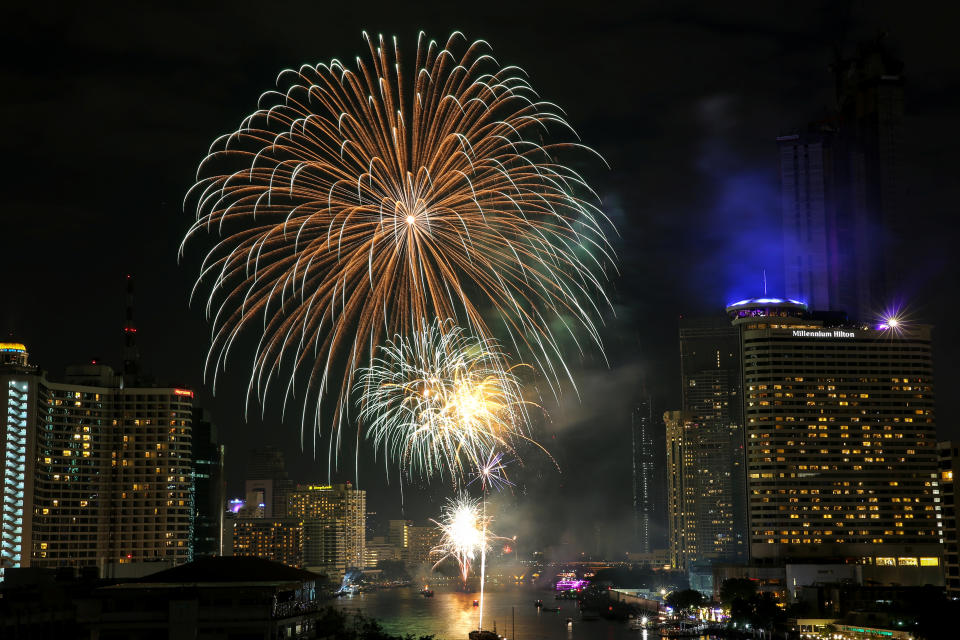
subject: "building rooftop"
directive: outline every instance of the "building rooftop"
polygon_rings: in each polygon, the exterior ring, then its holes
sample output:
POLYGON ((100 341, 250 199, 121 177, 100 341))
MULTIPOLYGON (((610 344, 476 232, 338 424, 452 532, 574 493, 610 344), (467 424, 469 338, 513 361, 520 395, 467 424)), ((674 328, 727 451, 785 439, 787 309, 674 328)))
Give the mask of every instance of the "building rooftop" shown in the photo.
POLYGON ((226 556, 220 557, 200 558, 189 563, 155 573, 138 580, 138 584, 178 583, 208 583, 303 582, 319 580, 316 574, 262 558, 249 556, 226 556))
POLYGON ((751 298, 745 299, 728 304, 727 308, 749 307, 763 305, 783 305, 801 307, 807 309, 807 304, 801 301, 787 298, 765 297, 760 298, 751 298))

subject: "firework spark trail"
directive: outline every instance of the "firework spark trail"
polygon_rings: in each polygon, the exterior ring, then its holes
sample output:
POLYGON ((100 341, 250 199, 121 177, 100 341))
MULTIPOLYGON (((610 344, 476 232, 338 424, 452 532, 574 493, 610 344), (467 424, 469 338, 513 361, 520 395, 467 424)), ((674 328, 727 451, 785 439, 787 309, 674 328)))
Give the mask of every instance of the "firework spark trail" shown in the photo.
POLYGON ((370 366, 359 369, 355 386, 360 408, 358 417, 378 450, 383 449, 386 463, 396 461, 408 477, 416 475, 428 480, 433 475, 447 475, 458 486, 468 470, 485 468, 486 453, 496 449, 514 451, 518 441, 534 442, 528 435, 528 403, 522 397, 521 382, 514 369, 505 366, 506 359, 495 342, 470 336, 451 322, 434 321, 406 338, 396 336, 378 349, 370 366))
POLYGON ((473 498, 463 491, 455 498, 449 498, 442 508, 440 521, 432 520, 440 530, 441 536, 440 543, 430 551, 431 555, 440 556, 433 569, 450 557, 458 563, 462 580, 465 586, 473 562, 478 555, 481 561, 480 572, 480 593, 478 615, 478 629, 482 629, 482 621, 484 604, 486 555, 489 550, 492 541, 503 538, 494 534, 490 528, 492 517, 487 513, 485 494, 488 487, 503 487, 509 484, 504 475, 505 465, 502 461, 502 454, 490 451, 483 466, 477 469, 477 479, 481 480, 483 493, 481 498, 473 498))
POLYGON ((460 493, 457 498, 449 498, 442 508, 440 521, 433 520, 440 530, 441 536, 440 543, 431 550, 431 555, 440 556, 433 568, 450 557, 458 563, 462 580, 466 583, 473 561, 483 551, 490 541, 487 517, 482 513, 480 500, 472 497, 465 493, 460 493))
MULTIPOLYGON (((484 463, 478 467, 476 477, 471 482, 479 480, 481 484, 481 502, 482 532, 483 539, 486 539, 489 521, 486 508, 486 493, 489 487, 498 491, 512 485, 506 475, 506 465, 503 461, 503 453, 491 450, 488 454, 484 463)), ((478 630, 482 630, 482 620, 484 604, 486 553, 486 544, 481 550, 480 589, 480 596, 478 616, 478 630)))
POLYGON ((481 493, 485 497, 487 488, 495 489, 498 492, 510 486, 514 486, 513 482, 510 481, 506 473, 506 467, 509 463, 504 461, 504 453, 491 450, 488 454, 484 462, 478 467, 478 471, 474 478, 468 483, 468 486, 473 483, 479 481, 481 485, 481 493))
POLYGON ((597 299, 609 306, 601 286, 615 260, 604 230, 612 228, 582 175, 557 160, 566 150, 591 150, 577 142, 541 142, 553 136, 576 137, 559 107, 540 99, 519 67, 499 66, 482 40, 470 44, 457 32, 442 45, 420 34, 411 74, 395 41, 366 37, 370 56, 349 67, 338 60, 281 72, 276 90, 261 94, 258 109, 243 120, 238 130, 215 139, 184 202, 197 216, 183 242, 208 232, 218 238, 205 257, 192 296, 208 290, 206 309, 212 320, 212 341, 205 368, 214 386, 242 329, 260 324, 260 335, 246 394, 261 401, 274 383, 284 387, 284 413, 288 399, 297 395, 296 373, 305 372, 302 424, 319 428, 321 399, 331 392, 334 405, 331 456, 339 449, 355 370, 367 363, 384 337, 415 331, 424 318, 450 318, 485 340, 502 331, 548 379, 552 388, 569 376, 552 323, 579 344, 577 326, 599 347, 597 299))

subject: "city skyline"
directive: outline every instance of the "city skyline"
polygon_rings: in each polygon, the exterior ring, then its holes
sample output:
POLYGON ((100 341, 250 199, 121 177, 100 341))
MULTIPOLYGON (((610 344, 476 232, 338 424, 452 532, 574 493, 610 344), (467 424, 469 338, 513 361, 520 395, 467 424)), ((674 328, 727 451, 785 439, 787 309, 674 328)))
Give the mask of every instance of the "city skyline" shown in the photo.
MULTIPOLYGON (((581 401, 568 389, 539 432, 564 472, 556 475, 549 461, 530 454, 524 474, 532 476, 525 489, 562 530, 588 540, 593 531, 581 531, 574 515, 554 515, 562 502, 551 495, 559 485, 574 502, 582 502, 594 470, 603 464, 611 482, 630 483, 629 418, 643 376, 658 407, 679 407, 679 364, 675 356, 677 316, 721 316, 728 302, 762 293, 765 268, 771 295, 785 293, 781 259, 766 241, 780 234, 776 139, 833 104, 832 78, 826 68, 834 41, 850 47, 886 29, 906 67, 905 123, 915 134, 904 142, 911 211, 921 211, 929 250, 917 251, 907 291, 890 291, 889 306, 907 303, 914 317, 935 326, 935 359, 940 385, 958 382, 948 363, 956 359, 958 343, 948 328, 957 303, 949 298, 948 212, 954 193, 945 181, 956 161, 941 149, 952 134, 938 97, 957 98, 937 83, 946 68, 924 45, 919 25, 887 9, 821 24, 812 10, 793 9, 794 27, 758 10, 735 35, 729 32, 732 20, 704 9, 696 15, 639 11, 622 31, 596 19, 571 54, 561 54, 565 74, 536 59, 541 40, 525 43, 491 15, 461 27, 472 37, 486 37, 498 54, 525 67, 545 96, 568 108, 584 139, 607 157, 614 170, 592 172, 620 234, 621 278, 613 286, 618 316, 609 318, 605 337, 610 369, 598 357, 576 364, 581 401), (689 60, 664 62, 647 76, 648 92, 590 103, 575 97, 585 67, 574 60, 609 34, 646 33, 649 19, 680 34, 701 36, 689 60), (674 89, 659 75, 689 74, 700 64, 691 90, 674 89), (732 47, 722 59, 709 60, 709 53, 740 38, 751 40, 751 46, 732 47), (745 65, 757 45, 775 52, 753 69, 745 65), (709 79, 730 68, 735 83, 709 79), (612 403, 595 399, 622 396, 612 403)), ((98 357, 119 369, 122 359, 123 279, 128 272, 137 275, 137 329, 144 367, 158 377, 198 391, 197 405, 210 409, 227 449, 227 473, 233 495, 246 452, 261 442, 283 448, 297 479, 326 478, 326 456, 308 439, 301 444, 297 424, 270 408, 262 421, 255 405, 244 423, 245 371, 239 365, 227 373, 222 391, 213 399, 201 377, 208 332, 198 308, 186 309, 192 269, 174 264, 175 244, 191 218, 179 206, 197 157, 214 134, 231 128, 279 68, 356 51, 363 23, 318 37, 303 33, 275 51, 266 45, 238 56, 248 61, 269 50, 245 71, 194 34, 181 47, 147 38, 121 63, 91 18, 78 19, 71 44, 77 56, 63 71, 37 74, 47 85, 59 72, 75 76, 59 99, 74 108, 97 134, 66 128, 43 142, 61 188, 44 200, 18 198, 10 208, 22 240, 7 255, 6 271, 24 274, 13 284, 0 329, 28 345, 34 361, 58 379, 64 367, 98 357), (119 167, 114 129, 154 147, 147 158, 135 150, 121 186, 107 189, 80 167, 70 171, 57 158, 76 148, 104 145, 79 165, 119 167), (68 261, 37 258, 40 245, 76 260, 77 245, 95 284, 86 295, 69 290, 84 280, 58 276, 68 261), (204 60, 208 69, 226 70, 204 96, 174 97, 182 87, 202 86, 206 73, 186 68, 192 59, 204 60), (158 96, 143 98, 149 87, 116 82, 132 72, 127 66, 144 69, 157 82, 158 96), (102 101, 139 105, 145 117, 85 112, 102 101), (36 207, 54 225, 38 229, 23 212, 36 207), (40 293, 48 281, 65 291, 48 300, 40 293), (82 71, 83 62, 100 63, 99 71, 82 71), (183 110, 199 114, 177 124, 183 110)), ((360 472, 347 463, 333 474, 337 480, 357 480, 377 498, 377 512, 399 503, 398 485, 386 483, 381 460, 362 450, 360 472)), ((418 496, 406 495, 402 518, 421 520, 438 509, 444 488, 433 486, 418 496)), ((584 508, 616 530, 631 502, 627 492, 584 508)), ((947 429, 958 423, 956 400, 948 396, 938 410, 947 429)), ((404 18, 388 30, 410 38, 416 28, 404 18)), ((569 34, 573 23, 551 15, 551 28, 569 34)), ((35 103, 25 99, 14 105, 26 122, 35 103)), ((654 43, 637 45, 637 56, 654 51, 654 43)), ((36 190, 38 177, 23 174, 22 181, 36 190)), ((15 137, 5 144, 20 151, 24 139, 15 137)), ((132 27, 132 17, 121 14, 115 20, 132 27)), ((157 24, 168 25, 176 15, 164 14, 157 24)), ((141 31, 143 35, 163 33, 159 26, 141 31)), ((33 84, 19 73, 9 78, 33 84)), ((28 52, 39 45, 22 43, 28 52)))

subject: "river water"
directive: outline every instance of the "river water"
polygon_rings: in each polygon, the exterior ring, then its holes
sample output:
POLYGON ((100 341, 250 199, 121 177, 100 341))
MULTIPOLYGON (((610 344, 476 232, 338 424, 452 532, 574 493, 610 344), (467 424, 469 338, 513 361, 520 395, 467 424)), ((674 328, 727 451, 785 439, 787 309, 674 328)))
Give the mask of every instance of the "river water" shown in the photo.
MULTIPOLYGON (((581 621, 575 600, 554 600, 551 592, 518 586, 501 586, 488 589, 485 594, 483 627, 492 630, 495 622, 498 633, 512 640, 648 640, 647 631, 630 630, 629 624, 604 620, 581 621), (560 612, 540 612, 533 604, 539 597, 547 607, 560 607, 560 612), (573 618, 572 626, 565 623, 568 617, 573 618)), ((359 611, 380 621, 385 630, 393 634, 434 635, 440 640, 466 640, 470 630, 477 628, 478 609, 471 604, 480 594, 437 589, 433 598, 426 598, 419 594, 416 587, 407 587, 346 596, 336 600, 336 605, 348 611, 359 611)), ((659 640, 659 633, 650 631, 649 640, 659 640)))

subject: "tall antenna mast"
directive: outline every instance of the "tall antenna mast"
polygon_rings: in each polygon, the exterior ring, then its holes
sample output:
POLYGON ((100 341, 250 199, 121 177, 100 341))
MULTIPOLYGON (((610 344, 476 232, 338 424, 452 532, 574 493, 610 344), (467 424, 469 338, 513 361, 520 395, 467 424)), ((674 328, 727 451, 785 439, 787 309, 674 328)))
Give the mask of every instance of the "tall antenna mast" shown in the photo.
POLYGON ((763 289, 764 297, 768 296, 767 295, 767 282, 765 270, 764 268, 762 271, 762 277, 763 289))

